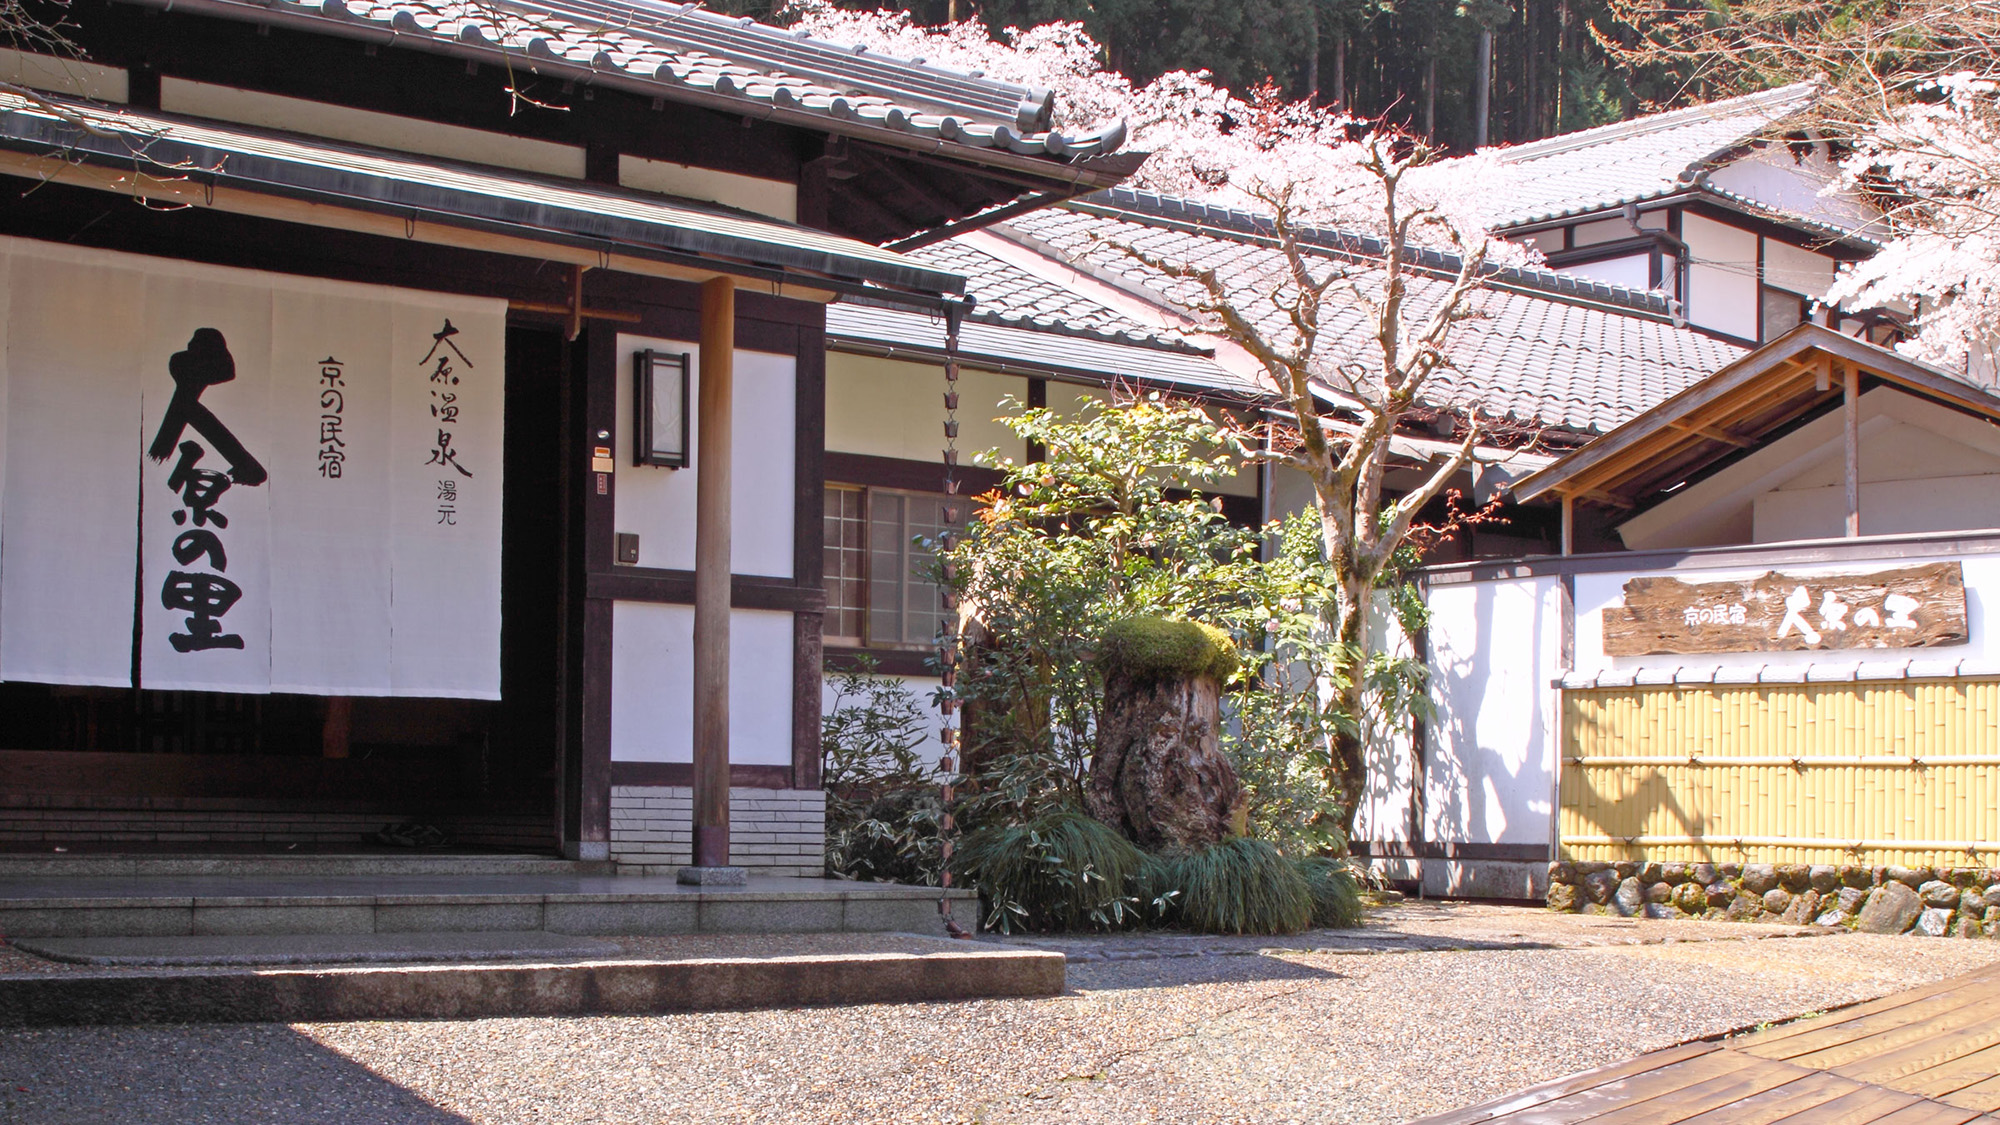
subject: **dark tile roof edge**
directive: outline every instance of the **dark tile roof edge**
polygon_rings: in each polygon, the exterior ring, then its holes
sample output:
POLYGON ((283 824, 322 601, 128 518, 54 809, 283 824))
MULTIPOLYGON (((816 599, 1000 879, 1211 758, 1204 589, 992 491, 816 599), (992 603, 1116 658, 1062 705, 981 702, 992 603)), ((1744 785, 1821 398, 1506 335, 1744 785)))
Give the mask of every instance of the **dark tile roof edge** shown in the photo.
MULTIPOLYGON (((898 138, 904 147, 944 148, 979 163, 1010 155, 1059 160, 1065 167, 1094 173, 1072 177, 1079 182, 1115 183, 1134 169, 1117 160, 1091 169, 1091 164, 1123 147, 1128 126, 1121 120, 1089 133, 1065 134, 1049 130, 1046 92, 971 77, 924 64, 847 49, 855 60, 886 64, 885 72, 932 80, 903 87, 856 74, 841 74, 840 81, 859 87, 876 86, 878 91, 864 96, 898 104, 861 104, 838 92, 797 95, 787 83, 690 73, 665 61, 617 57, 609 51, 541 35, 511 35, 503 42, 473 21, 443 20, 464 25, 456 35, 426 28, 409 5, 395 7, 386 20, 354 9, 343 0, 122 0, 137 5, 265 25, 285 25, 325 34, 409 46, 424 45, 450 55, 530 66, 582 82, 627 88, 642 94, 800 122, 825 131, 898 138), (940 89, 963 85, 966 98, 982 85, 989 97, 963 102, 921 92, 919 84, 940 89), (994 103, 1009 91, 1021 91, 1010 112, 994 103)), ((839 54, 839 48, 799 38, 786 30, 734 20, 687 5, 617 4, 578 0, 557 4, 510 0, 513 7, 626 35, 665 40, 677 22, 709 32, 727 24, 778 54, 778 46, 839 54), (606 24, 607 13, 624 22, 606 24)), ((778 71, 783 63, 760 57, 741 62, 718 54, 721 61, 740 67, 765 66, 778 71)), ((705 39, 686 44, 694 49, 712 49, 705 39)), ((811 82, 810 76, 781 71, 786 77, 811 82)))
MULTIPOLYGON (((1113 188, 1088 195, 1061 206, 1149 225, 1178 224, 1201 233, 1268 243, 1276 238, 1275 222, 1269 216, 1131 189, 1113 188)), ((1489 285, 1540 297, 1678 323, 1681 319, 1677 303, 1659 293, 1634 290, 1560 272, 1490 264, 1484 272, 1489 285)), ((1350 258, 1382 260, 1387 246, 1374 236, 1317 227, 1301 227, 1296 229, 1301 243, 1350 258)), ((1406 251, 1407 264, 1438 275, 1456 275, 1462 266, 1461 256, 1422 247, 1406 251)))

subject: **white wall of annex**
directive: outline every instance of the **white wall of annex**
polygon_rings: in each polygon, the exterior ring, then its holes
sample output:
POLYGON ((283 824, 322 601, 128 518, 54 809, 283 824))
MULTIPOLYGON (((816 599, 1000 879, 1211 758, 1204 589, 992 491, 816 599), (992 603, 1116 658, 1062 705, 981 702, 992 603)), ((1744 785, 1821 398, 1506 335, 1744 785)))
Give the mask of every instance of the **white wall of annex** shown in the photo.
MULTIPOLYGON (((830 451, 939 463, 944 441, 943 368, 932 365, 831 352, 826 357, 826 448, 830 451)), ((958 447, 963 463, 971 463, 971 453, 993 449, 1019 462, 1025 455, 1025 444, 995 419, 1002 415, 1001 400, 1010 395, 1025 403, 1027 379, 962 368, 958 385, 960 397, 958 447)))
POLYGON ((1552 681, 1561 674, 1562 619, 1560 582, 1552 576, 1434 586, 1428 592, 1431 689, 1436 714, 1427 726, 1426 796, 1427 839, 1445 842, 1538 844, 1550 840, 1559 713, 1552 681))
POLYGON ((1711 186, 1779 209, 1838 226, 1858 227, 1873 221, 1877 214, 1850 192, 1824 192, 1838 172, 1827 158, 1823 143, 1814 143, 1810 155, 1795 156, 1789 145, 1770 145, 1711 171, 1707 177, 1711 186))
MULTIPOLYGON (((738 350, 735 357, 732 429, 733 453, 731 488, 732 571, 739 574, 790 578, 793 564, 796 408, 794 358, 787 356, 738 350)), ((688 353, 691 372, 689 399, 691 448, 698 458, 701 437, 694 419, 699 399, 699 346, 695 343, 622 335, 618 339, 619 370, 616 385, 616 422, 613 438, 615 531, 640 535, 640 567, 693 570, 697 470, 693 465, 679 469, 634 465, 633 356, 646 349, 688 353)))
POLYGON ((1696 215, 1684 214, 1681 233, 1688 252, 1686 308, 1689 321, 1696 326, 1746 339, 1754 339, 1757 335, 1759 297, 1757 275, 1758 235, 1696 215))
POLYGON ((1651 287, 1651 253, 1642 253, 1592 262, 1574 264, 1563 267, 1561 272, 1589 278, 1608 284, 1644 292, 1651 287))
POLYGON ((1632 577, 1657 573, 1639 570, 1576 576, 1575 671, 1582 675, 1611 670, 1634 669, 1799 667, 1810 664, 1821 668, 1919 660, 1990 660, 2000 656, 2000 644, 1994 640, 1994 629, 2000 626, 2000 556, 1968 556, 1958 560, 1949 556, 1900 558, 1831 564, 1737 567, 1676 571, 1672 577, 1693 584, 1755 578, 1776 569, 1781 574, 1809 579, 1815 575, 1852 574, 1919 566, 1932 562, 1960 561, 1966 588, 1969 643, 1922 649, 1854 649, 1615 657, 1604 654, 1602 616, 1604 609, 1623 605, 1623 586, 1632 577))
MULTIPOLYGON (((945 720, 932 698, 943 682, 936 676, 881 676, 872 678, 899 682, 914 698, 921 720, 915 732, 917 739, 914 749, 926 768, 934 769, 942 756, 943 744, 938 733, 945 720)), ((829 672, 822 681, 822 716, 829 715, 839 706, 862 706, 861 700, 852 698, 842 700, 836 692, 836 673, 829 672)))
MULTIPOLYGON (((693 606, 619 601, 613 605, 611 756, 614 761, 692 762, 693 606)), ((736 609, 731 614, 729 707, 731 738, 729 758, 733 764, 790 765, 792 757, 793 616, 790 612, 736 609)))

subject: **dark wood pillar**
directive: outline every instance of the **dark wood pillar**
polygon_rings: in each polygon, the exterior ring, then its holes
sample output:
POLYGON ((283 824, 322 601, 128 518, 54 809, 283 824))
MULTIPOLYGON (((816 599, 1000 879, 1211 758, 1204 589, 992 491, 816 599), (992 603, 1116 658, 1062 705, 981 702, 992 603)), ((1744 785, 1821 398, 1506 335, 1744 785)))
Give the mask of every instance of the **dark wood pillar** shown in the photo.
POLYGON ((698 868, 729 867, 730 728, 729 691, 731 572, 731 511, 733 355, 735 335, 735 289, 731 278, 715 278, 702 285, 697 430, 697 485, 693 644, 693 865, 698 868))

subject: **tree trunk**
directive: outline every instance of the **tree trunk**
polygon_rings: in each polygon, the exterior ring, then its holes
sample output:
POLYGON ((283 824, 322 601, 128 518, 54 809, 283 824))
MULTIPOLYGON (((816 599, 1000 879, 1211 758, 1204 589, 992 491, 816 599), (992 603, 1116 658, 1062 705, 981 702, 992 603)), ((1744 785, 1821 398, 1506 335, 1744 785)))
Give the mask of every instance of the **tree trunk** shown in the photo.
POLYGON ((1434 56, 1426 59, 1422 82, 1422 135, 1425 141, 1435 143, 1435 113, 1437 64, 1434 56))
POLYGON ((1489 132, 1493 32, 1490 27, 1482 24, 1480 28, 1476 66, 1476 89, 1474 115, 1475 135, 1474 148, 1485 148, 1488 143, 1489 132))
POLYGON ((1305 78, 1306 98, 1309 104, 1319 105, 1319 63, 1320 43, 1318 6, 1316 2, 1308 7, 1307 40, 1306 48, 1307 58, 1307 66, 1305 78))
POLYGON ((1336 633, 1342 645, 1343 666, 1338 669, 1339 684, 1334 693, 1334 706, 1349 722, 1335 734, 1333 762, 1343 810, 1342 839, 1351 851, 1359 807, 1367 791, 1367 774, 1365 732, 1362 728, 1363 682, 1368 661, 1367 615, 1373 584, 1348 575, 1342 578, 1342 602, 1336 633))
POLYGON ((1333 104, 1337 107, 1345 110, 1348 104, 1345 68, 1347 49, 1347 41, 1344 33, 1336 33, 1333 78, 1334 97, 1333 104))
POLYGON ((1219 749, 1220 683, 1209 675, 1186 679, 1136 679, 1120 671, 1109 674, 1085 796, 1087 812, 1149 850, 1194 851, 1241 831, 1244 803, 1236 770, 1219 749))

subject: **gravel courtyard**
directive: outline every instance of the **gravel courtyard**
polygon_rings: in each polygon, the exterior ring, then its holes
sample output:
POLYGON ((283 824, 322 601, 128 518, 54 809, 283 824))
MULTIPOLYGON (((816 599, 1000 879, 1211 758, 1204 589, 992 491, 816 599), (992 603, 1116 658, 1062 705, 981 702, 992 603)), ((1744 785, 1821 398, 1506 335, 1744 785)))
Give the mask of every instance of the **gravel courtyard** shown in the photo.
POLYGON ((1035 941, 1071 953, 1067 994, 1042 1000, 618 1018, 486 1020, 475 1022, 77 1028, 0 1032, 0 1123, 458 1123, 730 1121, 861 1122, 1398 1122, 1680 1041, 1881 995, 2000 961, 2000 941, 1881 937, 1706 923, 1631 922, 1504 907, 1409 904, 1377 911, 1365 931, 1267 940, 1164 936, 1035 941))

